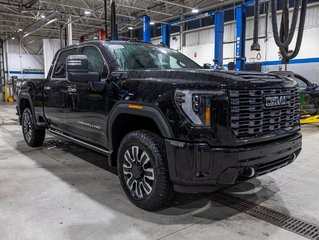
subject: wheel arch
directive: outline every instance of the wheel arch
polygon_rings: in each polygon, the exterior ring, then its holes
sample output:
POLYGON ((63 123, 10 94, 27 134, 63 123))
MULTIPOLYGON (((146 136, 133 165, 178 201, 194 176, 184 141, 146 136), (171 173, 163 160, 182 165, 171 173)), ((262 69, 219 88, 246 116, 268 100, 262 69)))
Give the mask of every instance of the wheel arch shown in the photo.
POLYGON ((174 136, 172 131, 165 117, 162 112, 157 106, 141 104, 134 102, 127 103, 118 103, 113 109, 108 120, 107 128, 108 144, 110 148, 113 151, 111 161, 112 166, 116 166, 117 151, 120 144, 124 136, 130 132, 138 130, 148 130, 157 134, 164 138, 173 138, 174 136))
POLYGON ((21 125, 21 118, 23 113, 26 108, 29 108, 32 114, 34 119, 35 119, 35 113, 33 108, 33 104, 30 96, 29 95, 23 94, 23 95, 19 97, 18 106, 18 111, 20 123, 21 125))

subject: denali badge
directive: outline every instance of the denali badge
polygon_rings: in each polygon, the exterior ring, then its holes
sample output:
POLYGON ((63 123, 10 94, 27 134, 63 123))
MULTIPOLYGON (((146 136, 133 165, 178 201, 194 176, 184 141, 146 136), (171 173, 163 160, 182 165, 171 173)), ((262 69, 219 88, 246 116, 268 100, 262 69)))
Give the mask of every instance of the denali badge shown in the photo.
POLYGON ((268 107, 273 107, 286 105, 290 105, 291 97, 289 96, 269 96, 271 97, 266 97, 265 100, 265 106, 268 107))

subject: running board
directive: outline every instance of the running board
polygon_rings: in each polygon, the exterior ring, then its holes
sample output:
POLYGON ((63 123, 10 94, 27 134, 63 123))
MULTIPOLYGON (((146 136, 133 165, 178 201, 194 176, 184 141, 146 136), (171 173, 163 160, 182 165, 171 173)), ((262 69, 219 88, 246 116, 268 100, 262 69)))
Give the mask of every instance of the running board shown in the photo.
POLYGON ((83 146, 97 152, 101 153, 101 154, 110 156, 111 153, 112 155, 112 151, 109 151, 107 150, 93 145, 80 140, 64 134, 65 133, 59 132, 61 131, 54 130, 50 128, 51 129, 48 129, 49 132, 57 136, 64 138, 82 146, 83 146))

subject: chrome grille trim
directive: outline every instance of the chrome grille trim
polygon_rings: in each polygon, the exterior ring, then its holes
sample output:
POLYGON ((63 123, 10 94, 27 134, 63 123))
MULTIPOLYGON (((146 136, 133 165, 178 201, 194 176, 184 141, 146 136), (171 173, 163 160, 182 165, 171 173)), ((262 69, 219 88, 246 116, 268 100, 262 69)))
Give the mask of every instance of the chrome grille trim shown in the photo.
POLYGON ((295 128, 299 127, 300 111, 300 93, 299 88, 287 88, 289 89, 249 90, 229 90, 230 108, 230 122, 231 128, 235 136, 239 139, 257 137, 272 133, 278 130, 290 131, 295 128), (271 96, 290 96, 290 101, 289 105, 283 105, 272 107, 265 107, 265 98, 271 96))

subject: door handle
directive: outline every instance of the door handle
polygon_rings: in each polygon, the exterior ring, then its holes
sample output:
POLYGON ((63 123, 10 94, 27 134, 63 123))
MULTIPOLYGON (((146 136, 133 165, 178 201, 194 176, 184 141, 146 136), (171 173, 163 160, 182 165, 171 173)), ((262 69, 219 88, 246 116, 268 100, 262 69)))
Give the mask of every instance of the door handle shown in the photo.
POLYGON ((74 87, 68 87, 67 91, 69 92, 67 93, 76 93, 77 91, 78 90, 74 87))
POLYGON ((51 87, 47 86, 44 86, 44 90, 47 91, 51 90, 51 87))

